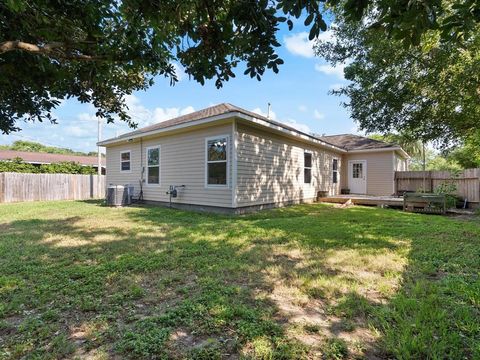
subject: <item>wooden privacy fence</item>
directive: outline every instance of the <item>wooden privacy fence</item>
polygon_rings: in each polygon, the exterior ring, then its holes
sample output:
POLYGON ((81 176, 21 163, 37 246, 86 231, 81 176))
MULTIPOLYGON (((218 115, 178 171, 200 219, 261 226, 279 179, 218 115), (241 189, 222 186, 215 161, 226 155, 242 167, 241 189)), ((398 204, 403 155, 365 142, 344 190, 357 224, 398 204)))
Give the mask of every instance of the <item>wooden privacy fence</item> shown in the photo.
POLYGON ((9 173, 0 173, 0 203, 55 200, 80 200, 102 198, 105 196, 105 175, 52 174, 9 173))
POLYGON ((455 185, 457 189, 455 193, 460 197, 467 200, 474 208, 480 206, 480 168, 475 169, 469 169, 453 174, 448 171, 399 171, 395 172, 395 185, 397 193, 405 191, 418 191, 420 188, 427 192, 433 192, 439 185, 446 183, 455 185))

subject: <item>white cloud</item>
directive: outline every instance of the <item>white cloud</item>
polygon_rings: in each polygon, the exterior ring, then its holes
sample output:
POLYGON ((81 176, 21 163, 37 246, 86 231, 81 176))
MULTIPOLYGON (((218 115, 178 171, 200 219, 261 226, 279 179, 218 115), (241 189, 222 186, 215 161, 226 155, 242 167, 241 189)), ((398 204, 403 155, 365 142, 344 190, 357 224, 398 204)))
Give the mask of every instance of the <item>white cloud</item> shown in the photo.
MULTIPOLYGON (((18 139, 26 139, 39 142, 51 146, 65 147, 80 151, 88 151, 96 149, 96 145, 98 133, 97 117, 95 116, 96 108, 91 104, 77 104, 72 100, 62 105, 63 109, 53 114, 58 120, 58 124, 51 124, 48 122, 41 123, 37 122, 26 122, 22 125, 23 131, 18 134, 13 134, 2 136, 0 134, 0 143, 10 143, 18 139)), ((193 106, 162 108, 163 107, 150 108, 144 105, 139 97, 135 95, 129 95, 125 97, 125 101, 128 107, 127 113, 132 117, 132 121, 137 123, 139 128, 161 121, 193 112, 193 106)), ((103 120, 102 133, 102 139, 110 138, 135 130, 128 126, 128 124, 114 116, 114 122, 106 124, 103 120)))
POLYGON ((164 121, 180 116, 188 114, 194 112, 194 108, 191 106, 187 106, 187 107, 180 109, 182 108, 161 108, 159 107, 155 108, 153 113, 154 123, 156 123, 164 121))
POLYGON ((128 108, 127 113, 131 117, 133 121, 137 123, 139 127, 147 126, 153 123, 154 121, 151 111, 141 104, 141 102, 139 98, 132 94, 125 97, 125 102, 128 108))
POLYGON ((301 105, 298 107, 299 111, 304 112, 308 111, 307 110, 307 106, 303 105, 301 105))
MULTIPOLYGON (((292 119, 278 119, 276 113, 271 110, 270 113, 270 119, 280 122, 286 125, 294 128, 298 130, 306 133, 310 133, 311 129, 305 124, 299 123, 296 120, 292 119)), ((263 112, 260 108, 257 107, 251 111, 265 117, 267 117, 267 113, 263 112)))
POLYGON ((284 37, 284 42, 286 47, 288 51, 295 55, 301 56, 309 58, 314 56, 313 46, 315 42, 308 40, 308 32, 300 32, 300 33, 289 35, 284 37))
POLYGON ((292 119, 286 119, 288 120, 280 121, 281 122, 286 125, 294 128, 302 132, 306 133, 310 133, 312 132, 309 126, 305 124, 299 123, 296 120, 292 119))
POLYGON ((335 67, 327 64, 316 64, 315 66, 315 70, 319 72, 323 73, 327 75, 332 75, 336 76, 341 79, 344 79, 344 69, 346 65, 345 64, 341 64, 336 66, 335 67))
POLYGON ((268 117, 273 120, 276 120, 276 113, 271 110, 269 116, 267 116, 267 113, 262 111, 262 109, 258 108, 258 107, 252 110, 251 111, 260 115, 264 117, 268 117))
MULTIPOLYGON (((139 98, 133 94, 125 96, 125 102, 128 108, 127 113, 135 124, 140 128, 187 114, 196 110, 191 106, 187 106, 183 108, 175 107, 166 108, 158 107, 151 109, 144 106, 139 98)), ((77 114, 77 119, 81 121, 77 126, 71 126, 66 130, 68 136, 79 138, 88 138, 87 134, 81 129, 86 129, 90 137, 96 141, 97 131, 97 118, 94 113, 96 109, 88 107, 88 111, 77 114)), ((134 130, 125 123, 115 116, 114 123, 103 124, 102 130, 102 139, 114 137, 134 130)))
POLYGON ((94 114, 90 114, 90 113, 85 112, 77 115, 78 120, 85 121, 98 121, 96 116, 94 114))
POLYGON ((316 108, 314 111, 314 118, 318 120, 324 119, 325 117, 325 115, 317 110, 316 108))
MULTIPOLYGON (((70 136, 78 138, 82 138, 91 136, 93 132, 89 128, 84 126, 80 127, 81 126, 71 125, 73 126, 68 126, 62 131, 68 136, 70 136)), ((96 135, 96 132, 93 133, 94 134, 96 135)))
POLYGON ((188 106, 180 110, 180 115, 184 115, 189 114, 194 112, 195 110, 192 106, 188 106))
MULTIPOLYGON (((286 47, 288 51, 295 55, 311 58, 315 55, 313 48, 315 43, 315 39, 312 41, 308 39, 308 32, 300 32, 295 34, 284 36, 284 42, 286 47)), ((320 33, 316 40, 324 41, 329 41, 333 38, 333 34, 331 30, 320 33)))
POLYGON ((176 107, 167 108, 157 107, 152 110, 145 107, 141 102, 139 98, 134 95, 129 95, 125 98, 127 106, 130 109, 126 112, 132 117, 133 121, 138 123, 139 127, 142 127, 167 120, 190 113, 195 111, 192 106, 188 106, 184 108, 180 108, 176 107))

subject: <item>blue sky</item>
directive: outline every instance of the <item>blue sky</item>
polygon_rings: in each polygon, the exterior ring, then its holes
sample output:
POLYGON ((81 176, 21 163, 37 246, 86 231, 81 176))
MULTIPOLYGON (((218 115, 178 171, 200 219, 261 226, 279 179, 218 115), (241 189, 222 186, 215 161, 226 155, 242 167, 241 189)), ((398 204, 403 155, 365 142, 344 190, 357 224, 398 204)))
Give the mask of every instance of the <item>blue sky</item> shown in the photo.
MULTIPOLYGON (((323 59, 315 57, 305 29, 297 22, 292 32, 282 29, 277 35, 282 47, 278 48, 278 54, 286 63, 280 67, 280 73, 267 72, 261 82, 244 75, 241 66, 236 72, 237 77, 224 84, 223 89, 216 89, 212 80, 203 86, 188 78, 179 67, 180 82, 171 87, 166 79, 158 78, 154 86, 143 92, 138 92, 127 98, 131 116, 141 127, 223 102, 228 102, 246 109, 264 114, 267 110, 267 103, 271 102, 272 118, 296 127, 301 130, 323 134, 335 134, 356 132, 356 126, 346 110, 340 104, 341 98, 328 94, 329 90, 345 83, 342 67, 332 68, 323 59)), ((96 151, 97 123, 93 106, 72 101, 65 102, 53 112, 59 120, 58 124, 43 123, 18 123, 23 131, 9 135, 0 135, 0 144, 8 144, 20 139, 36 141, 49 145, 66 147, 79 151, 96 151)), ((114 124, 103 124, 103 139, 112 137, 131 130, 123 123, 119 121, 114 124)), ((327 31, 320 36, 327 39, 331 33, 327 31)))

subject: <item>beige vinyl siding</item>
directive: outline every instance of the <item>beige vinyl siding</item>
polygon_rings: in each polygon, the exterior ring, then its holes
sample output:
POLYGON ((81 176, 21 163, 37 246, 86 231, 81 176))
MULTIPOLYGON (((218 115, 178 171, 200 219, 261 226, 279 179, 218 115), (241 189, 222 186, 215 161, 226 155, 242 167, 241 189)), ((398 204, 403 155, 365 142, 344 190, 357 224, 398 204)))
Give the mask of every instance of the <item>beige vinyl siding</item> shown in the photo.
MULTIPOLYGON (((166 193, 170 185, 186 185, 185 190, 179 190, 179 196, 173 201, 179 203, 209 206, 232 207, 232 172, 233 146, 232 121, 227 124, 215 125, 200 129, 189 129, 185 132, 169 135, 167 134, 144 140, 142 145, 139 141, 107 147, 107 184, 133 184, 138 192, 142 166, 146 166, 146 148, 160 145, 160 185, 144 183, 144 199, 152 201, 168 201, 169 197, 166 193), (229 135, 228 152, 228 187, 216 188, 205 187, 206 155, 205 142, 207 137, 218 136, 229 135), (131 173, 120 172, 120 153, 124 150, 131 150, 131 173)), ((146 178, 146 171, 143 177, 146 178)))
POLYGON ((342 171, 343 178, 342 187, 349 188, 348 181, 348 161, 353 160, 367 160, 367 195, 381 195, 385 196, 394 194, 394 151, 383 151, 381 152, 351 153, 344 156, 343 159, 344 165, 342 171))
POLYGON ((397 154, 395 154, 395 171, 407 171, 407 160, 397 154))
POLYGON ((338 193, 340 188, 340 178, 338 184, 333 184, 332 166, 334 158, 338 159, 339 171, 341 167, 341 155, 298 141, 288 139, 241 123, 237 123, 237 203, 238 207, 263 204, 280 203, 294 201, 308 201, 314 199, 318 191, 327 191, 332 195, 338 193), (304 184, 304 150, 312 152, 312 184, 304 184))
POLYGON ((139 186, 140 173, 141 169, 140 162, 140 143, 126 143, 113 147, 106 147, 106 182, 107 186, 112 184, 117 185, 133 184, 139 186), (121 153, 130 150, 130 171, 120 171, 121 161, 120 159, 121 153))

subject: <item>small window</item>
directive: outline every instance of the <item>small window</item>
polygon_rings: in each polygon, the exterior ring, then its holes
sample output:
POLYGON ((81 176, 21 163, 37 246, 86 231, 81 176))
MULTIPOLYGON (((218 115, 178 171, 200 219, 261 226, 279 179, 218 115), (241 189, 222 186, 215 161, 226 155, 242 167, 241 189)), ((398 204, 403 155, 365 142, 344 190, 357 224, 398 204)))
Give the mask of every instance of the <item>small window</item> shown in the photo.
POLYGON ((334 184, 338 183, 338 161, 337 159, 333 159, 332 170, 333 168, 333 182, 334 184))
POLYGON ((130 171, 131 169, 131 161, 130 163, 131 156, 131 152, 129 151, 124 151, 123 153, 122 151, 120 155, 121 159, 121 171, 130 171))
POLYGON ((152 147, 147 149, 147 184, 160 184, 160 146, 157 147, 152 147))
POLYGON ((310 153, 305 152, 304 155, 304 183, 306 183, 310 184, 311 182, 312 162, 312 154, 310 153))
POLYGON ((227 185, 227 137, 218 137, 220 138, 207 139, 206 147, 207 165, 206 173, 207 179, 207 185, 227 185))
POLYGON ((352 177, 355 178, 362 178, 363 176, 363 164, 361 163, 354 163, 352 166, 352 177))

